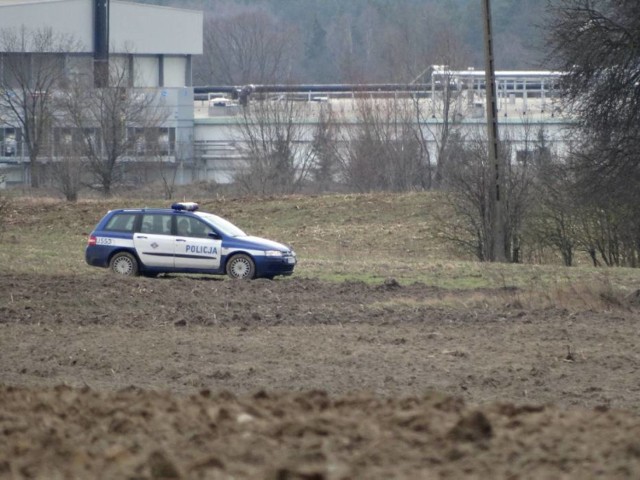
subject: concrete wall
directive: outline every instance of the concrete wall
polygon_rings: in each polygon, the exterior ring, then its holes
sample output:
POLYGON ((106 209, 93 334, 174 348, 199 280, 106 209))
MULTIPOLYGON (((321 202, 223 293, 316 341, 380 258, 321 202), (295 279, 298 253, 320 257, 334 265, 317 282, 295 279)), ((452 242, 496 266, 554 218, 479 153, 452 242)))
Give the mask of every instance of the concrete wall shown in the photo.
POLYGON ((115 0, 111 0, 110 41, 112 51, 119 52, 129 52, 139 54, 189 54, 193 55, 202 54, 203 48, 203 14, 199 11, 129 3, 115 0))
POLYGON ((144 55, 137 55, 133 58, 134 78, 134 87, 141 87, 160 86, 160 56, 144 55))
POLYGON ((30 30, 35 30, 45 28, 51 28, 53 32, 72 37, 80 43, 80 51, 89 52, 93 51, 93 4, 91 0, 57 0, 55 1, 21 1, 0 3, 0 29, 12 29, 19 30, 24 27, 30 30))
MULTIPOLYGON (((191 84, 191 55, 202 54, 203 14, 199 11, 154 6, 117 0, 110 0, 110 63, 122 69, 132 69, 133 87, 152 88, 170 115, 163 127, 175 128, 175 154, 168 161, 188 164, 194 160, 193 141, 194 96, 191 84)), ((93 77, 93 27, 94 21, 93 0, 0 0, 0 30, 9 29, 18 34, 24 28, 27 32, 49 27, 55 34, 72 37, 79 45, 71 52, 59 52, 65 59, 68 75, 86 75, 90 84, 93 77)), ((17 158, 0 157, 0 175, 3 185, 28 182, 28 159, 23 148, 17 158)), ((183 174, 181 168, 178 183, 189 183, 192 179, 191 173, 183 174)), ((60 43, 52 44, 51 53, 58 53, 60 43)), ((28 45, 23 51, 28 52, 36 50, 28 45)))
MULTIPOLYGON (((196 107, 197 112, 194 130, 196 162, 200 169, 194 173, 202 180, 212 180, 219 183, 230 183, 237 172, 246 167, 247 163, 245 141, 238 123, 242 117, 230 115, 210 116, 205 106, 196 107)), ((575 123, 570 119, 552 115, 552 109, 544 110, 542 99, 531 99, 527 101, 520 98, 513 102, 504 103, 499 110, 499 138, 510 141, 514 161, 518 151, 530 150, 534 147, 540 127, 544 129, 547 145, 553 152, 562 155, 569 149, 568 136, 575 123)), ((464 118, 454 124, 450 123, 450 129, 458 132, 470 142, 480 138, 486 138, 486 122, 483 111, 478 117, 472 105, 463 105, 465 112, 464 118)), ((349 100, 331 100, 332 107, 336 115, 338 150, 348 136, 348 130, 356 127, 358 122, 353 102, 349 100)), ((443 127, 442 119, 425 114, 421 120, 420 127, 426 140, 431 160, 435 162, 438 155, 438 138, 443 127)), ((302 132, 301 139, 310 146, 316 129, 319 104, 314 102, 307 102, 308 114, 298 127, 302 132)), ((423 113, 430 112, 429 100, 424 100, 423 113)))
MULTIPOLYGON (((110 0, 110 52, 116 53, 183 55, 196 55, 202 53, 203 43, 203 15, 201 11, 172 8, 126 2, 118 0, 110 0)), ((0 3, 0 29, 19 29, 23 26, 32 29, 50 28, 57 33, 71 36, 80 43, 80 52, 93 52, 93 0, 54 0, 42 1, 17 0, 13 2, 6 0, 0 3)))

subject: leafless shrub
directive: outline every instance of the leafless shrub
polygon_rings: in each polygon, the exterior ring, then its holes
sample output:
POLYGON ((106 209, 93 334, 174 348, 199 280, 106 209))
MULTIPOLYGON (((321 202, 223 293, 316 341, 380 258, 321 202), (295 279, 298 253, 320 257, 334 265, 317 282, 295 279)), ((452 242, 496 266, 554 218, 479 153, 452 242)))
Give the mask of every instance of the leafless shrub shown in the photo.
POLYGON ((322 192, 329 190, 331 185, 335 182, 339 167, 338 136, 336 123, 331 105, 327 104, 320 107, 317 125, 314 132, 312 143, 313 163, 311 169, 313 180, 318 190, 322 192))
POLYGON ((558 250, 565 266, 572 266, 580 242, 578 224, 579 207, 569 167, 558 158, 550 156, 546 158, 540 158, 534 188, 535 204, 529 224, 530 239, 541 251, 547 248, 558 250))
POLYGON ((355 125, 347 129, 343 141, 344 146, 340 156, 341 170, 347 185, 359 192, 382 191, 404 191, 427 188, 429 167, 428 160, 416 135, 410 102, 396 99, 379 99, 361 98, 356 103, 356 120, 355 125))
POLYGON ((65 83, 66 75, 64 56, 59 54, 77 51, 81 48, 73 37, 56 33, 51 28, 29 29, 23 27, 14 29, 3 29, 0 33, 0 61, 2 65, 2 75, 0 75, 0 115, 4 122, 20 130, 23 143, 26 148, 30 163, 31 185, 37 188, 43 181, 39 158, 49 139, 50 131, 56 119, 53 106, 55 92, 65 83))
MULTIPOLYGON (((450 140, 449 151, 449 158, 445 172, 445 198, 456 214, 454 217, 444 219, 440 222, 441 236, 451 241, 481 261, 487 261, 493 258, 492 213, 490 205, 492 165, 489 164, 486 139, 482 133, 478 132, 470 138, 465 138, 454 132, 450 140)), ((531 204, 531 188, 533 179, 532 158, 529 154, 517 155, 512 159, 511 141, 502 140, 499 151, 506 165, 504 186, 506 224, 504 241, 506 257, 514 263, 522 260, 522 235, 531 204)))
POLYGON ((440 236, 452 242, 463 250, 473 255, 480 261, 487 261, 490 257, 492 222, 489 200, 491 167, 488 163, 488 157, 484 143, 480 138, 470 144, 458 134, 453 134, 449 150, 450 161, 445 175, 447 179, 445 194, 445 200, 452 208, 455 213, 453 217, 440 219, 440 236))
MULTIPOLYGON (((635 238, 635 258, 624 262, 637 265, 638 226, 632 215, 637 218, 637 187, 640 177, 640 53, 637 47, 640 41, 640 8, 637 0, 623 0, 612 2, 584 0, 559 0, 550 7, 547 28, 547 39, 551 48, 550 61, 552 67, 565 72, 562 81, 562 93, 568 108, 579 122, 582 145, 572 160, 576 175, 576 183, 584 203, 607 212, 605 218, 591 210, 588 236, 603 237, 601 233, 593 233, 594 222, 606 221, 606 243, 629 249, 627 238, 635 238)), ((621 259, 619 254, 599 240, 600 247, 593 245, 600 259, 608 264, 617 264, 621 259)))
POLYGON ((62 155, 50 164, 52 179, 56 188, 62 193, 67 201, 74 202, 78 200, 78 195, 83 185, 83 177, 86 170, 86 162, 80 157, 72 155, 62 155))
POLYGON ((130 73, 124 64, 114 61, 110 66, 109 86, 102 88, 94 88, 81 79, 70 81, 69 87, 63 91, 57 106, 63 112, 61 124, 73 130, 78 140, 79 152, 86 160, 87 171, 93 176, 92 186, 98 187, 106 197, 110 195, 113 187, 120 179, 121 172, 117 167, 123 163, 125 156, 133 151, 138 138, 130 133, 131 127, 142 131, 157 128, 165 122, 169 112, 163 107, 156 92, 132 87, 134 83, 130 73))
POLYGON ((623 266, 636 267, 640 266, 640 208, 623 195, 614 194, 607 196, 585 190, 581 177, 583 173, 579 165, 576 169, 575 153, 565 158, 558 158, 551 156, 539 162, 535 188, 535 207, 529 223, 529 230, 532 242, 536 242, 543 247, 550 247, 559 252, 565 265, 569 266, 573 265, 577 253, 586 253, 594 266, 623 266))
POLYGON ((9 213, 11 206, 12 202, 10 197, 1 191, 0 192, 0 238, 2 237, 5 231, 6 225, 6 219, 9 213))
POLYGON ((246 159, 246 168, 233 178, 245 193, 262 195, 279 194, 290 194, 299 191, 307 177, 313 162, 313 148, 305 138, 306 133, 303 120, 306 114, 305 105, 286 97, 273 100, 269 99, 254 101, 244 109, 240 121, 240 144, 246 159))
POLYGON ((580 211, 580 238, 581 246, 590 256, 595 265, 639 267, 640 263, 640 224, 638 217, 640 210, 637 206, 618 202, 613 199, 607 201, 601 198, 586 202, 580 211))

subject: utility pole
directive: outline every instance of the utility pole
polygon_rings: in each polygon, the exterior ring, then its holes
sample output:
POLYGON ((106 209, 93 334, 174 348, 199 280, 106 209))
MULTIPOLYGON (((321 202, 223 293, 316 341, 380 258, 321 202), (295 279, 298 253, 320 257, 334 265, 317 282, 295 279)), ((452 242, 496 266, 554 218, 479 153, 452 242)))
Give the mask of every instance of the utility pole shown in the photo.
POLYGON ((499 141, 497 119, 497 103, 495 72, 493 52, 492 23, 491 16, 490 0, 481 0, 483 9, 485 68, 485 84, 487 119, 488 146, 489 164, 493 171, 490 195, 490 203, 492 227, 492 245, 490 257, 491 261, 506 262, 504 204, 506 190, 503 185, 504 179, 504 166, 499 157, 498 145, 499 141))

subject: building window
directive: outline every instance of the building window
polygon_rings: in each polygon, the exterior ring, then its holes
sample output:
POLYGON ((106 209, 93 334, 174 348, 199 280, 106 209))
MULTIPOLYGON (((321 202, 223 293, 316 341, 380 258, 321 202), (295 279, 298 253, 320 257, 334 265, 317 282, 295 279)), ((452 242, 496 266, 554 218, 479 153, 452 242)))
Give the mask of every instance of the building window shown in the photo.
POLYGON ((21 130, 14 128, 0 128, 0 156, 5 157, 17 157, 21 156, 21 130))
POLYGON ((130 127, 128 131, 131 147, 130 153, 134 156, 171 156, 175 154, 175 128, 162 127, 148 128, 140 128, 130 127))

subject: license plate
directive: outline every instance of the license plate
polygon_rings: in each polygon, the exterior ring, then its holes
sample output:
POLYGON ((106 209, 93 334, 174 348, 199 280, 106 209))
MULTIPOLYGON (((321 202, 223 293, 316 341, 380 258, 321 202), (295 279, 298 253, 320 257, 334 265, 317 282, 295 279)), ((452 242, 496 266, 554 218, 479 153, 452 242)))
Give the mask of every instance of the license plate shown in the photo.
POLYGON ((294 257, 287 257, 287 263, 290 264, 295 264, 296 262, 296 258, 294 257))

